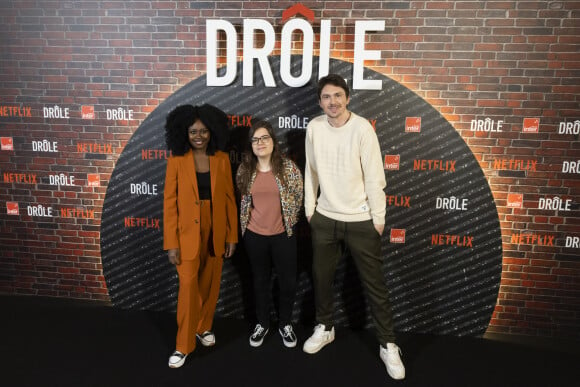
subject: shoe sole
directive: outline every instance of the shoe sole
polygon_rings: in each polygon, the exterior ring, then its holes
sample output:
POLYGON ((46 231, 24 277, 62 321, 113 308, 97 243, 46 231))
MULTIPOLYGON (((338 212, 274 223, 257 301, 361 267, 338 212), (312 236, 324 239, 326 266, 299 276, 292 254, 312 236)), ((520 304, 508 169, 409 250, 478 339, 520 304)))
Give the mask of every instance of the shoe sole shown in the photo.
POLYGON ((250 340, 249 342, 250 346, 256 348, 256 347, 260 347, 262 344, 264 340, 262 338, 262 340, 258 342, 252 341, 250 340))
POLYGON ((289 348, 293 348, 296 347, 297 343, 297 339, 296 341, 286 341, 280 330, 279 331, 280 336, 282 339, 282 341, 285 347, 289 348))
POLYGON ((390 372, 389 368, 388 368, 385 363, 385 367, 388 374, 392 379, 397 380, 401 380, 405 379, 405 372, 402 373, 402 375, 396 375, 390 372))
POLYGON ((314 354, 318 352, 327 345, 333 342, 334 341, 334 337, 331 337, 329 340, 323 343, 317 347, 311 349, 307 349, 304 345, 303 350, 304 352, 310 354, 314 354))
POLYGON ((387 372, 390 377, 395 380, 401 380, 405 379, 405 374, 401 375, 394 375, 389 372, 387 368, 387 372))
POLYGON ((176 368, 180 368, 184 364, 187 357, 187 354, 183 359, 176 363, 168 363, 168 365, 169 367, 174 369, 176 368))

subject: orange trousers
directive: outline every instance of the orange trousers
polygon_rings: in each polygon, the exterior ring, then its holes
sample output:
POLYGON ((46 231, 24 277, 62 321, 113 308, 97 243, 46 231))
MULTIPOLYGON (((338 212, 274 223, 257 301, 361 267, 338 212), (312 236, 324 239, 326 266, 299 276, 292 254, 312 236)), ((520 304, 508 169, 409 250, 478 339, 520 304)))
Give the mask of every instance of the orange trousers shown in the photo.
POLYGON ((211 200, 201 200, 201 225, 200 254, 192 260, 191 257, 181 257, 181 264, 176 266, 179 280, 179 287, 177 305, 177 325, 176 350, 188 355, 196 346, 196 335, 211 330, 219 293, 223 262, 223 258, 212 256, 214 250, 210 248, 212 227, 211 206, 211 200))

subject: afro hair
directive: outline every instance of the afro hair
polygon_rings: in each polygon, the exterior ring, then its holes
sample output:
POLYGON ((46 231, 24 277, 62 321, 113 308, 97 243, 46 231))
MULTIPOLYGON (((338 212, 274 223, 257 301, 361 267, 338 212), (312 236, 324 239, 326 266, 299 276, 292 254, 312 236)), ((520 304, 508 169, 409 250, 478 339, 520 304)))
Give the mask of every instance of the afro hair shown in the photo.
POLYGON ((165 127, 165 138, 167 147, 173 155, 183 155, 188 152, 191 147, 188 138, 188 130, 197 120, 201 120, 205 127, 210 130, 210 140, 207 150, 207 155, 214 155, 216 150, 225 150, 229 136, 228 119, 226 113, 214 106, 208 104, 204 104, 200 106, 186 105, 179 105, 167 115, 165 127))

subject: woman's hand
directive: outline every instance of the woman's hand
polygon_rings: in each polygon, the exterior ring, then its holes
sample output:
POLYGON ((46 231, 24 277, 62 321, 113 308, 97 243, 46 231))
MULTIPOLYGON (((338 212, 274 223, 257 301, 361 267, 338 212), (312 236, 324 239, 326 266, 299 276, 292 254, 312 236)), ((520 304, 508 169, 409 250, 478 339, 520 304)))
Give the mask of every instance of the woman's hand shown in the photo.
POLYGON ((170 249, 168 250, 168 254, 169 262, 174 265, 179 265, 181 262, 180 255, 180 251, 177 247, 176 249, 170 249))
POLYGON ((236 245, 235 243, 226 243, 225 248, 224 258, 229 258, 233 255, 235 251, 236 245))

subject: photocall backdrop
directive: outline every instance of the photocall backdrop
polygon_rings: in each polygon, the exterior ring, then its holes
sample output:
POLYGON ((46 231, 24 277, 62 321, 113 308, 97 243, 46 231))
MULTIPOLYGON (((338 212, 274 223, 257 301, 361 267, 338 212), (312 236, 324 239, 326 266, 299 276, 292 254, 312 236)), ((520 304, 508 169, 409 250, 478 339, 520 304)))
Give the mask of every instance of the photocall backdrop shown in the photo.
MULTIPOLYGON (((341 11, 312 7, 317 15, 339 25, 333 28, 332 58, 329 68, 353 82, 353 21, 381 17, 387 20, 387 30, 366 37, 369 48, 379 47, 391 61, 367 61, 363 79, 382 81, 381 90, 352 90, 351 110, 369 119, 379 136, 387 181, 387 225, 383 241, 384 271, 392 296, 397 330, 480 336, 484 331, 578 337, 579 316, 578 157, 579 117, 577 59, 573 11, 558 1, 506 10, 479 1, 478 9, 448 10, 465 2, 437 2, 439 10, 413 9, 409 4, 380 2, 363 7, 351 2, 341 2, 341 11), (487 27, 506 19, 525 26, 512 30, 487 27), (447 41, 451 36, 454 44, 414 46, 413 39, 447 41), (545 26, 525 27, 526 22, 540 17, 545 26), (466 27, 455 29, 442 20, 450 18, 466 27), (531 36, 520 46, 518 31, 531 36), (492 45, 492 40, 511 40, 502 45, 492 45), (423 58, 408 56, 410 47, 423 58), (392 35, 402 42, 393 49, 392 35), (542 45, 555 36, 558 44, 542 45)), ((243 63, 238 61, 235 81, 225 87, 209 87, 204 69, 204 18, 228 19, 240 27, 244 18, 266 17, 262 10, 230 16, 227 2, 215 2, 217 9, 195 2, 168 2, 158 10, 155 6, 57 2, 50 9, 8 2, 4 6, 2 37, 8 48, 2 54, 0 123, 2 142, 0 166, 3 177, 0 191, 6 210, 2 213, 1 292, 9 294, 30 294, 110 300, 115 307, 168 310, 176 308, 177 278, 162 249, 162 196, 166 158, 162 126, 167 113, 177 105, 211 103, 223 109, 231 118, 230 158, 235 172, 248 127, 254 119, 267 119, 275 126, 283 148, 302 168, 304 164, 304 131, 308 120, 321 113, 314 88, 320 59, 314 55, 311 80, 303 87, 290 87, 281 82, 279 47, 268 58, 277 86, 268 88, 258 70, 251 88, 242 84, 243 63), (173 47, 175 42, 185 42, 185 47, 173 47)), ((251 318, 251 288, 248 264, 241 243, 235 257, 225 265, 217 315, 251 318)), ((346 325, 370 325, 368 311, 354 267, 347 256, 337 272, 336 301, 338 323, 346 325)), ((294 319, 307 321, 313 318, 309 229, 303 220, 298 229, 300 278, 294 319)), ((277 16, 296 8, 316 27, 307 9, 284 3, 277 16)), ((292 55, 293 74, 299 74, 303 57, 292 55)))
MULTIPOLYGON (((482 334, 486 329, 497 298, 501 269, 501 234, 497 212, 491 191, 478 163, 465 143, 449 123, 434 109, 406 88, 375 72, 367 72, 366 79, 382 79, 384 87, 379 91, 354 91, 351 97, 350 109, 374 122, 384 158, 390 154, 400 158, 398 170, 387 171, 389 204, 383 247, 384 264, 395 312, 395 321, 398 329, 441 333, 482 334), (406 117, 421 117, 421 131, 405 132, 406 117), (453 206, 437 208, 437 200, 455 198, 453 206), (457 201, 468 205, 462 209, 455 205, 457 201), (403 230, 403 234, 394 236, 392 230, 403 230), (429 168, 436 161, 443 167, 429 168)), ((265 119, 274 124, 283 149, 304 169, 304 122, 321 113, 314 83, 298 88, 283 87, 267 88, 260 80, 251 88, 243 87, 241 76, 229 87, 207 87, 205 76, 193 81, 163 102, 139 127, 120 156, 108 186, 102 215, 101 246, 104 275, 114 305, 150 309, 175 307, 177 283, 175 270, 167 264, 166 254, 162 250, 162 230, 155 228, 127 228, 123 226, 126 218, 145 218, 149 221, 162 218, 162 194, 136 201, 130 194, 128 182, 146 186, 157 185, 162 190, 166 162, 159 160, 144 167, 140 160, 143 150, 156 147, 164 141, 163 124, 168 112, 180 104, 214 104, 235 117, 244 117, 248 125, 252 120, 265 119)), ((239 316, 243 311, 244 289, 251 288, 239 284, 249 281, 248 273, 234 263, 224 272, 218 313, 239 316)), ((344 283, 351 274, 346 274, 337 281, 337 323, 347 323, 366 314, 360 287, 344 283)), ((309 250, 302 248, 300 253, 301 269, 297 315, 304 305, 312 305, 309 250)), ((230 155, 235 171, 247 141, 244 130, 238 126, 233 132, 230 155)), ((347 78, 352 75, 352 63, 331 61, 331 70, 347 78)), ((301 248, 310 244, 306 226, 299 235, 301 248)), ((279 57, 271 57, 272 68, 279 68, 279 57)), ((293 63, 299 70, 302 64, 299 56, 293 63)), ((312 66, 318 68, 318 60, 312 66)))

